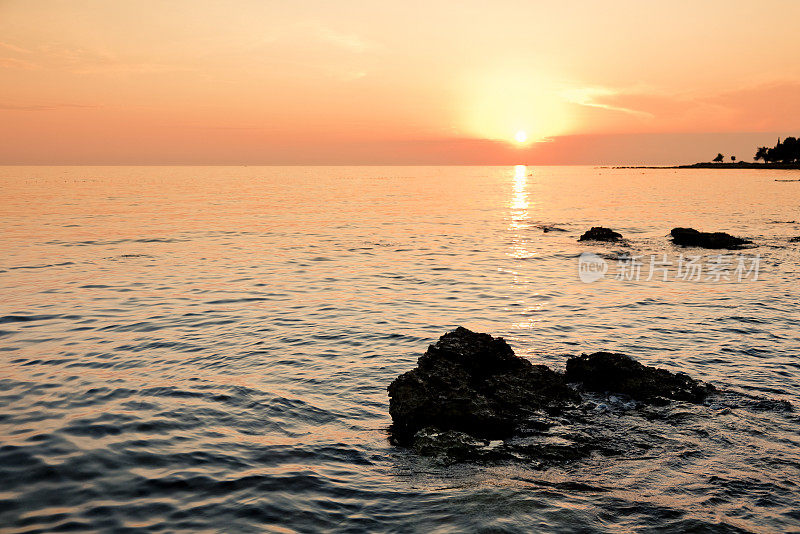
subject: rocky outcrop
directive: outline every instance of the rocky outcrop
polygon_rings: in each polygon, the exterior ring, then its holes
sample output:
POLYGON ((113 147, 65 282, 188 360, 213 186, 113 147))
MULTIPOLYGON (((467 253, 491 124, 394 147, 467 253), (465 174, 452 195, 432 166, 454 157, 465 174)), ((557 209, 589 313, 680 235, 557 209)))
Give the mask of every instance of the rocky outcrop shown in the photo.
POLYGON ((729 249, 734 250, 743 248, 744 245, 752 244, 752 241, 737 237, 731 235, 723 232, 703 232, 690 228, 682 228, 678 227, 671 230, 672 242, 677 245, 692 247, 698 247, 712 249, 729 249))
POLYGON ((645 366, 622 354, 603 352, 569 358, 565 374, 516 356, 504 339, 459 328, 444 335, 419 358, 417 367, 397 377, 387 388, 390 399, 389 411, 393 421, 391 431, 394 442, 409 446, 419 454, 447 458, 452 461, 522 458, 539 462, 570 461, 601 450, 612 454, 634 443, 620 444, 612 428, 592 426, 593 417, 608 410, 607 404, 616 404, 629 409, 648 406, 661 406, 674 400, 700 404, 715 388, 683 374, 645 366), (590 399, 592 392, 607 394, 609 400, 598 404, 590 399))
POLYGON ((566 365, 566 381, 573 383, 580 383, 585 390, 606 393, 621 393, 643 402, 663 404, 671 400, 676 400, 700 404, 714 390, 713 386, 694 379, 683 373, 672 373, 666 370, 644 365, 623 354, 604 352, 598 352, 593 354, 570 358, 566 365))
POLYGON ((401 375, 388 386, 394 435, 402 440, 408 438, 425 427, 465 432, 479 438, 497 438, 511 435, 518 423, 538 410, 553 408, 578 401, 579 397, 566 383, 563 376, 542 365, 533 365, 528 360, 516 356, 505 340, 458 327, 455 331, 445 334, 420 357, 416 368, 401 375))
POLYGON ((615 242, 620 240, 624 237, 620 233, 616 232, 611 229, 603 227, 593 227, 581 235, 578 241, 585 241, 589 240, 594 241, 615 242))

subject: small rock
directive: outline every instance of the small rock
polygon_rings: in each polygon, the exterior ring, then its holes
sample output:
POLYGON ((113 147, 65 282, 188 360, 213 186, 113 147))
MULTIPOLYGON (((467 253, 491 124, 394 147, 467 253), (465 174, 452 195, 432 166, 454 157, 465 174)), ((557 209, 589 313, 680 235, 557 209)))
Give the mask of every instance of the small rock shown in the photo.
POLYGON ((497 446, 491 446, 489 441, 477 439, 465 433, 451 430, 443 431, 431 427, 427 427, 416 432, 413 438, 411 448, 418 454, 425 456, 433 456, 438 457, 448 462, 454 462, 479 459, 489 459, 497 446))
POLYGON ((793 243, 796 242, 800 242, 800 236, 796 236, 798 237, 793 237, 789 239, 789 242, 793 243))
POLYGON ((580 236, 579 241, 584 241, 589 240, 598 241, 613 242, 621 240, 623 236, 619 233, 614 231, 611 229, 603 227, 593 227, 580 236))
POLYGON ((671 230, 672 241, 677 245, 713 249, 740 249, 745 245, 752 244, 752 241, 736 237, 723 232, 703 232, 690 228, 682 228, 678 227, 671 230))
POLYGON ((567 230, 554 225, 549 225, 541 224, 539 225, 535 225, 535 227, 540 229, 544 232, 542 233, 557 232, 567 232, 567 230))

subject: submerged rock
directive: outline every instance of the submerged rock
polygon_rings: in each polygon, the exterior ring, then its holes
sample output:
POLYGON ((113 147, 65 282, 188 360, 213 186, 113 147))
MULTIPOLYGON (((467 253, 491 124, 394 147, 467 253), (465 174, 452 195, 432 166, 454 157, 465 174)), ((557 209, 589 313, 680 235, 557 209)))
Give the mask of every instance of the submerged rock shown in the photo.
POLYGON ((397 377, 388 387, 393 440, 422 455, 435 457, 446 462, 522 459, 542 465, 579 459, 593 453, 616 454, 629 449, 640 450, 643 445, 628 438, 624 444, 609 421, 618 421, 619 413, 633 413, 666 404, 671 400, 701 403, 715 388, 686 375, 643 365, 625 355, 603 352, 569 358, 565 374, 516 356, 504 339, 459 328, 444 335, 419 358, 417 367, 397 377), (593 392, 618 394, 601 398, 593 392))
POLYGON ((446 462, 452 462, 474 460, 503 459, 508 456, 498 449, 498 444, 502 443, 476 438, 466 433, 452 430, 443 431, 433 427, 426 427, 415 433, 411 442, 411 448, 418 454, 425 456, 435 456, 446 462))
POLYGON ((579 241, 584 241, 588 240, 599 241, 613 242, 621 240, 623 236, 619 233, 614 231, 611 229, 603 227, 593 227, 580 236, 579 241))
POLYGON ((388 387, 394 436, 401 440, 407 439, 425 427, 464 432, 480 438, 496 438, 510 435, 518 424, 536 411, 578 401, 578 396, 566 383, 562 374, 555 372, 543 365, 534 365, 524 358, 517 357, 505 340, 458 327, 455 331, 445 334, 418 359, 418 367, 399 376, 388 387))
POLYGON ((566 365, 566 381, 581 383, 584 389, 588 391, 618 393, 625 394, 639 401, 662 404, 670 400, 676 400, 700 404, 715 389, 712 385, 696 380, 683 373, 672 373, 667 370, 644 365, 623 354, 604 352, 570 358, 566 365))
POLYGON ((703 232, 690 228, 682 228, 678 227, 671 230, 672 241, 677 245, 715 249, 740 249, 745 245, 752 244, 752 241, 737 237, 731 235, 723 232, 703 232))
POLYGON ((579 431, 564 434, 543 432, 535 432, 502 440, 478 439, 466 433, 450 430, 442 431, 432 427, 427 427, 414 434, 409 448, 419 455, 433 457, 441 463, 449 464, 467 461, 489 461, 522 460, 536 463, 541 466, 573 461, 589 456, 593 451, 600 450, 613 454, 617 452, 610 441, 603 436, 585 434, 579 431))
POLYGON ((557 232, 565 232, 569 231, 565 229, 557 226, 555 225, 551 225, 541 224, 539 225, 535 225, 535 227, 540 229, 544 232, 542 233, 557 232))

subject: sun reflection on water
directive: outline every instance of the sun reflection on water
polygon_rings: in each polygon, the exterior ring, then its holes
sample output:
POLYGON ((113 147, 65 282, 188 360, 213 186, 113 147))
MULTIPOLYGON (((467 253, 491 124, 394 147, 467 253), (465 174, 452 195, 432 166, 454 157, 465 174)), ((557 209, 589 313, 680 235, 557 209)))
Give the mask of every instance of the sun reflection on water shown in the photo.
POLYGON ((509 229, 512 233, 512 247, 509 255, 514 258, 521 259, 525 259, 533 256, 534 254, 528 250, 528 240, 525 232, 529 227, 529 203, 527 187, 528 185, 528 171, 526 165, 516 165, 514 168, 514 173, 512 185, 512 196, 509 203, 510 213, 510 218, 509 229))

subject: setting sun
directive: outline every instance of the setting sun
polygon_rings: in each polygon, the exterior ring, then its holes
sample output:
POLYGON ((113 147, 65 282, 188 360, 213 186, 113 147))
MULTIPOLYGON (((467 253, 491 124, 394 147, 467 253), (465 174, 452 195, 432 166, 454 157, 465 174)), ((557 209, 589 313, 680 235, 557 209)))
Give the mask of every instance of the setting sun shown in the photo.
POLYGON ((528 140, 527 139, 527 135, 525 131, 521 130, 517 131, 514 137, 517 143, 523 143, 528 140))

